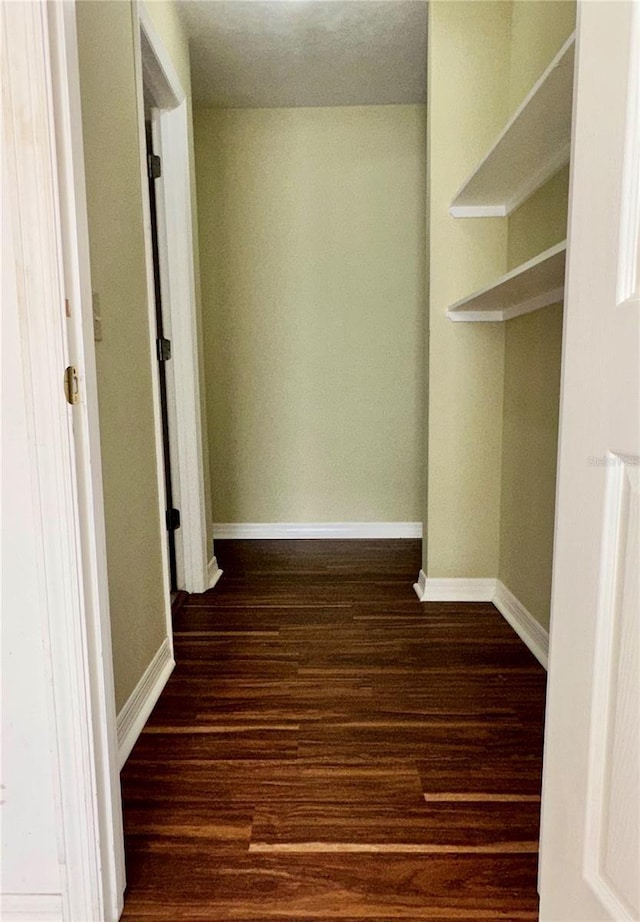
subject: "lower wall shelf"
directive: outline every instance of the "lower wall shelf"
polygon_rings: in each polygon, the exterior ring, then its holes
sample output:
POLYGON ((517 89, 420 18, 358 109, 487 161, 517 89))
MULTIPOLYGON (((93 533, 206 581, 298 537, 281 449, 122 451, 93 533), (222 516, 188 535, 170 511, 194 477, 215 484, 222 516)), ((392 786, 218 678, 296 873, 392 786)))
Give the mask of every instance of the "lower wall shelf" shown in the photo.
POLYGON ((504 321, 562 301, 564 294, 564 284, 566 249, 566 239, 504 275, 492 284, 460 300, 448 308, 447 315, 451 321, 504 321))

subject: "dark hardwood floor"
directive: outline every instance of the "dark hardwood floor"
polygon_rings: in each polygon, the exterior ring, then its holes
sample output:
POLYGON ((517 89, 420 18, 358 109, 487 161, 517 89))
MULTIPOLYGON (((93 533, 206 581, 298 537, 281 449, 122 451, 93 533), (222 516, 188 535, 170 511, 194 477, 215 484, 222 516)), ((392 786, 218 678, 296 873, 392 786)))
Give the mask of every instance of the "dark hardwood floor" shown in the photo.
POLYGON ((343 922, 537 920, 536 874, 545 672, 491 604, 419 603, 411 586, 420 566, 420 541, 219 541, 215 550, 225 574, 214 591, 183 600, 174 623, 177 667, 123 772, 128 885, 123 920, 216 922, 220 920, 339 920, 343 922))

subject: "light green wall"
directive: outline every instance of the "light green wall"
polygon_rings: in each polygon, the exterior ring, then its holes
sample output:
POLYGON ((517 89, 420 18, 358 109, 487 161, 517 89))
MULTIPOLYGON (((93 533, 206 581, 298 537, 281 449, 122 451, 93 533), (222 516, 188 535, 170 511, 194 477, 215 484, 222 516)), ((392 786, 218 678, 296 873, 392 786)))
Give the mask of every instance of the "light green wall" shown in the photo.
POLYGON ((149 325, 144 244, 131 4, 115 0, 79 0, 77 16, 92 284, 100 299, 103 337, 96 346, 110 602, 117 709, 125 702, 166 635, 163 592, 160 519, 156 462, 149 325))
MULTIPOLYGON (((508 322, 506 326, 500 553, 499 577, 543 626, 548 629, 551 587, 562 330, 562 306, 557 305, 508 322)), ((511 108, 516 107, 573 30, 575 23, 575 4, 570 2, 526 2, 514 2, 510 87, 511 108)), ((569 171, 567 166, 509 217, 508 267, 512 268, 566 238, 569 171)))
POLYGON ((512 18, 511 64, 509 86, 509 111, 514 111, 541 75, 552 59, 575 28, 576 8, 576 0, 514 0, 512 18))
MULTIPOLYGON (((108 570, 117 710, 121 708, 146 669, 166 635, 162 561, 164 526, 159 509, 153 405, 153 386, 142 204, 142 182, 139 159, 139 132, 134 61, 134 15, 132 4, 123 0, 79 0, 77 17, 92 285, 99 298, 102 321, 102 340, 96 343, 96 352, 105 506, 108 570)), ((149 13, 189 96, 190 88, 188 44, 172 2, 150 2, 149 13)))
POLYGON ((451 200, 501 128, 507 118, 511 4, 490 2, 434 2, 429 3, 428 115, 430 207, 429 416, 427 538, 423 552, 423 566, 428 577, 494 577, 498 570, 503 407, 504 325, 451 323, 446 317, 446 308, 453 302, 504 273, 506 266, 507 224, 505 219, 454 220, 448 212, 451 200))
POLYGON ((214 520, 225 522, 352 521, 421 521, 423 512, 424 326, 425 304, 425 112, 419 105, 363 108, 197 111, 195 121, 196 155, 214 520))
POLYGON ((556 305, 510 321, 506 325, 504 425, 503 443, 500 563, 498 576, 539 622, 548 629, 555 506, 555 489, 562 332, 562 306, 556 305))
POLYGON ((503 324, 453 324, 444 317, 447 305, 565 238, 569 171, 565 167, 507 219, 452 219, 447 208, 457 190, 571 32, 575 21, 575 3, 517 0, 513 3, 433 2, 429 4, 429 66, 430 290, 428 509, 423 565, 428 577, 499 577, 543 625, 548 625, 554 512, 562 315, 559 305, 503 324))
POLYGON ((191 85, 190 60, 188 38, 180 20, 178 4, 172 0, 144 0, 144 6, 154 27, 168 54, 187 97, 191 99, 191 85))
POLYGON ((548 248, 566 239, 567 226, 569 168, 568 164, 527 200, 520 205, 508 218, 508 243, 507 268, 511 269, 527 261, 548 248))

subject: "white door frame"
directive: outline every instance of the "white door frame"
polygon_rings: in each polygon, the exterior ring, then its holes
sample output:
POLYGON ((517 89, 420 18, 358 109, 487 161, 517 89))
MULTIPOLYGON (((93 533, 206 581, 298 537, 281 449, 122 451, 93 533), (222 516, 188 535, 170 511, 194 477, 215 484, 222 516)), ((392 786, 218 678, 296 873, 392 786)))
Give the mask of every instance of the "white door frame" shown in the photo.
POLYGON ((42 757, 50 759, 54 784, 61 894, 13 894, 2 898, 3 919, 45 918, 70 922, 116 922, 123 908, 124 858, 108 597, 92 313, 74 4, 36 0, 30 3, 3 3, 4 189, 14 247, 28 422, 31 448, 29 470, 37 518, 33 528, 39 542, 38 565, 41 575, 37 589, 46 633, 41 639, 49 667, 51 748, 40 742, 42 757), (77 366, 79 402, 73 408, 64 400, 63 371, 68 364, 77 366))
POLYGON ((133 5, 136 73, 146 253, 153 368, 157 459, 160 493, 164 498, 162 439, 157 364, 155 360, 155 312, 150 212, 147 186, 144 111, 144 88, 155 103, 153 115, 154 144, 162 162, 162 177, 156 181, 158 238, 163 313, 166 335, 172 340, 172 358, 167 367, 167 393, 174 500, 181 513, 181 527, 175 532, 178 587, 189 592, 204 592, 214 584, 220 574, 214 558, 210 560, 207 539, 199 369, 197 309, 194 264, 189 145, 189 113, 186 95, 170 58, 143 4, 135 1, 133 5))

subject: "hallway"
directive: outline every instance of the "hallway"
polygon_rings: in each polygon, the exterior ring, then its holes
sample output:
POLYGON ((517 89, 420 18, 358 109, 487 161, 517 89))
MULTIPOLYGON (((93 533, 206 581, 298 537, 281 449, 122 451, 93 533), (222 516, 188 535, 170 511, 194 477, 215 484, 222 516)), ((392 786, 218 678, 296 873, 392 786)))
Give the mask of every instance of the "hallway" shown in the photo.
POLYGON ((225 574, 213 593, 189 596, 174 618, 176 669, 122 773, 128 881, 124 921, 323 920, 510 920, 537 920, 536 872, 545 672, 490 603, 418 603, 411 586, 420 564, 420 541, 307 541, 216 541, 216 554, 225 574))

